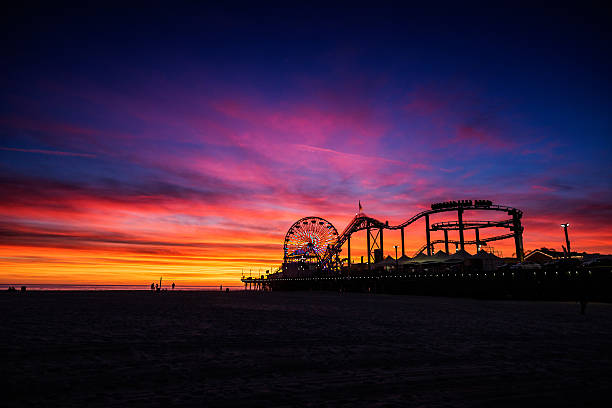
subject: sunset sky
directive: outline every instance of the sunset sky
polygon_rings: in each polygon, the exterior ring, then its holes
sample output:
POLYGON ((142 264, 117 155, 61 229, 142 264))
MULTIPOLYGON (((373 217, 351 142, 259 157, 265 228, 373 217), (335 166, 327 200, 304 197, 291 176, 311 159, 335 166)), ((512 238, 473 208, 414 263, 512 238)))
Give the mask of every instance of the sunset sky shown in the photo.
MULTIPOLYGON (((484 199, 524 210, 525 250, 546 246, 561 250, 564 238, 560 222, 569 222, 573 250, 612 253, 611 64, 609 22, 604 10, 504 10, 436 9, 231 9, 130 12, 109 10, 51 17, 32 17, 23 9, 3 16, 0 115, 0 283, 90 283, 147 284, 161 275, 180 284, 238 284, 242 270, 263 271, 282 262, 284 235, 295 220, 310 215, 326 218, 341 231, 356 213, 359 199, 368 215, 397 224, 439 200, 484 199)), ((422 222, 407 231, 407 254, 412 256, 425 240, 422 222)), ((386 254, 391 254, 400 234, 392 231, 385 236, 386 254)), ((513 254, 513 241, 492 243, 505 257, 513 254)), ((366 255, 362 239, 356 237, 352 257, 366 255)), ((481 219, 488 214, 466 214, 468 219, 481 219)), ((49 8, 38 13, 61 13, 49 8)))

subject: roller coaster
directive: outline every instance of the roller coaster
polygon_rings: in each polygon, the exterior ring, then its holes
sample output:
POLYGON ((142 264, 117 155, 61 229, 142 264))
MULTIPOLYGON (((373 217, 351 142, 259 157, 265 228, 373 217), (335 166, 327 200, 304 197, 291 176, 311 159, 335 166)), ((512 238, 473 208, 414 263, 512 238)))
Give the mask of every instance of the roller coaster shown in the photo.
POLYGON ((367 254, 367 262, 369 270, 373 262, 381 259, 384 247, 384 230, 401 230, 401 255, 405 256, 405 228, 424 217, 425 223, 426 243, 417 251, 416 255, 426 252, 430 257, 434 252, 434 245, 444 243, 445 252, 449 255, 449 244, 454 244, 463 252, 466 245, 475 245, 478 250, 489 242, 505 239, 514 238, 516 259, 523 262, 523 227, 521 223, 522 211, 516 208, 494 204, 489 200, 459 200, 432 204, 430 209, 418 213, 402 223, 395 225, 389 225, 388 221, 383 222, 365 214, 360 210, 339 235, 330 222, 318 217, 305 217, 293 224, 285 236, 284 255, 284 265, 297 262, 306 262, 315 263, 318 268, 325 270, 337 270, 342 267, 344 262, 339 258, 342 247, 347 244, 347 264, 351 267, 351 235, 359 231, 366 230, 367 254), (493 211, 507 213, 511 218, 499 221, 464 221, 465 211, 493 211), (458 221, 449 221, 430 224, 430 214, 456 212, 458 221), (509 233, 480 239, 480 229, 493 227, 507 228, 509 233), (431 231, 444 231, 444 240, 431 240, 431 231), (465 240, 464 230, 475 230, 475 240, 465 240), (459 231, 459 240, 450 240, 447 233, 452 230, 459 231))

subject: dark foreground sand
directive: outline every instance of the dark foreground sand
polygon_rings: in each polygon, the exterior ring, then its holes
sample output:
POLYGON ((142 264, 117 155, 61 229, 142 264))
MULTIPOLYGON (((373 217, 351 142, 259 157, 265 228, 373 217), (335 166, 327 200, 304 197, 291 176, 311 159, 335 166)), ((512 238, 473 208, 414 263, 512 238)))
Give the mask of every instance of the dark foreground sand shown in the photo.
POLYGON ((316 293, 172 292, 158 294, 145 292, 31 292, 24 294, 0 293, 2 324, 0 330, 3 382, 0 406, 158 406, 172 404, 187 406, 512 406, 530 403, 549 406, 610 406, 612 378, 612 304, 589 304, 586 317, 580 315, 577 303, 477 301, 479 300, 357 294, 316 293))

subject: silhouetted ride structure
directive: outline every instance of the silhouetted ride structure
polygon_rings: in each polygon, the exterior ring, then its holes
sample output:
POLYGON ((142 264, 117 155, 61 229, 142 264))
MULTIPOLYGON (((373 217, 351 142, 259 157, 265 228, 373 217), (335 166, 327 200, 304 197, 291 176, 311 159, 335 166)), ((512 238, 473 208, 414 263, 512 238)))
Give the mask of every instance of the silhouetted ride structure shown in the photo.
POLYGON ((430 209, 423 211, 394 226, 365 214, 360 210, 340 234, 329 221, 319 217, 306 217, 296 221, 289 229, 284 240, 284 258, 282 267, 255 278, 242 277, 246 289, 264 290, 328 290, 427 295, 462 296, 493 298, 577 300, 589 298, 595 300, 612 301, 612 256, 564 251, 561 257, 543 256, 541 250, 533 250, 525 256, 523 246, 522 211, 516 208, 494 204, 488 200, 460 200, 432 204, 430 209), (425 242, 412 257, 406 256, 405 229, 422 218, 425 226, 425 242), (366 231, 367 262, 351 263, 351 237, 359 231, 366 231), (481 248, 491 242, 511 238, 514 242, 515 253, 513 257, 502 258, 481 248), (398 230, 401 234, 401 258, 398 253, 399 245, 395 245, 395 259, 391 256, 384 257, 384 242, 385 230, 398 230), (457 215, 450 220, 431 223, 429 216, 441 213, 457 215), (503 219, 483 220, 483 211, 507 214, 503 219), (496 235, 480 236, 481 229, 506 229, 496 235), (465 214, 478 213, 478 220, 465 219, 465 214), (443 239, 432 239, 432 232, 443 233, 443 239), (465 251, 472 246, 476 247, 475 255, 465 251), (342 248, 346 248, 347 258, 341 258, 342 248), (459 239, 449 239, 449 230, 453 235, 459 239), (449 248, 451 244, 455 246, 454 251, 449 248))
POLYGON ((351 268, 351 237, 354 233, 366 230, 367 262, 369 270, 373 262, 379 262, 383 259, 384 247, 384 230, 401 230, 401 255, 406 256, 405 239, 405 229, 424 217, 426 242, 415 255, 426 252, 429 257, 435 252, 435 244, 444 244, 445 253, 450 255, 449 244, 455 244, 458 250, 465 251, 465 245, 475 245, 477 250, 491 241, 513 238, 515 245, 515 254, 518 261, 523 261, 523 228, 521 224, 522 211, 516 208, 494 204, 488 200, 462 200, 431 204, 431 209, 423 211, 397 225, 389 225, 388 221, 383 222, 359 211, 340 235, 330 222, 318 217, 309 217, 301 219, 292 225, 285 238, 284 269, 292 267, 294 263, 316 263, 319 269, 331 271, 338 270, 344 266, 344 260, 351 268), (464 213, 471 210, 504 212, 511 217, 501 221, 464 221, 464 213), (443 222, 430 224, 430 215, 450 212, 457 214, 457 221, 443 222), (484 238, 480 238, 480 229, 498 227, 506 228, 511 232, 500 235, 484 238), (432 231, 443 231, 444 240, 431 240, 432 231), (465 240, 465 230, 474 230, 475 240, 465 240), (460 238, 456 240, 449 239, 448 231, 457 230, 460 238), (345 243, 347 248, 347 258, 341 259, 339 255, 345 243))

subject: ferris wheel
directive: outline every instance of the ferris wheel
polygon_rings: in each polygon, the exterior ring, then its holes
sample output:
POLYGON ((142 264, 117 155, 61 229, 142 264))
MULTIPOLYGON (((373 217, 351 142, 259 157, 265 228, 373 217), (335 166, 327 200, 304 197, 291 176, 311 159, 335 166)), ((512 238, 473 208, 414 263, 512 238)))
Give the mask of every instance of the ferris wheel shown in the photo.
POLYGON ((328 249, 331 246, 336 244, 338 237, 338 233, 335 227, 328 221, 319 217, 305 217, 295 222, 290 228, 285 236, 284 249, 284 262, 318 262, 328 249))

